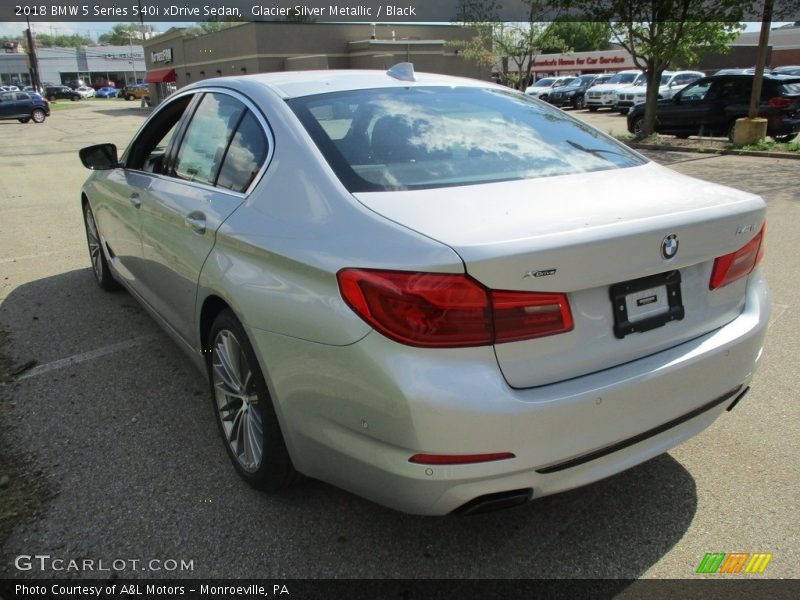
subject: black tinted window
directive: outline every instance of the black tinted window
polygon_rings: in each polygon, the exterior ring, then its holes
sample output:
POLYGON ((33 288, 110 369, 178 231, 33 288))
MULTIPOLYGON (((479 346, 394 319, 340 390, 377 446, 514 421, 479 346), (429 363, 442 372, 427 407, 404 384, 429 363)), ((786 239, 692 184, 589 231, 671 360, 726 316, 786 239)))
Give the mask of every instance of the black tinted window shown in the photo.
POLYGON ((246 191, 266 159, 269 148, 267 139, 258 121, 249 110, 241 121, 225 154, 222 166, 217 181, 218 186, 240 192, 246 191))

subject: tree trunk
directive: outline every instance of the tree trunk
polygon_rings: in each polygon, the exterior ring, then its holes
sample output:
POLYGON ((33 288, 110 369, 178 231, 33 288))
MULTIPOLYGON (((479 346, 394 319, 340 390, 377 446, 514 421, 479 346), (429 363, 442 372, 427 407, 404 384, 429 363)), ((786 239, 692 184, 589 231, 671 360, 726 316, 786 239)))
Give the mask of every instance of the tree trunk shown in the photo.
POLYGON ((653 133, 656 120, 656 114, 660 82, 665 67, 648 62, 646 74, 647 78, 646 103, 644 120, 640 134, 638 136, 639 139, 645 138, 653 133))

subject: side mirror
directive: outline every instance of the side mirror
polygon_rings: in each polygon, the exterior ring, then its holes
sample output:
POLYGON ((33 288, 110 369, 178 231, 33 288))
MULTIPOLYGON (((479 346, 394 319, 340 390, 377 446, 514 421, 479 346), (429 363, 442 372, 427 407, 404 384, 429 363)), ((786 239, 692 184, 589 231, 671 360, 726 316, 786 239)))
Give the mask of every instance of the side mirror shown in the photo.
POLYGON ((84 166, 89 169, 94 170, 108 170, 117 168, 119 164, 116 145, 109 143, 82 148, 79 152, 79 156, 84 166))

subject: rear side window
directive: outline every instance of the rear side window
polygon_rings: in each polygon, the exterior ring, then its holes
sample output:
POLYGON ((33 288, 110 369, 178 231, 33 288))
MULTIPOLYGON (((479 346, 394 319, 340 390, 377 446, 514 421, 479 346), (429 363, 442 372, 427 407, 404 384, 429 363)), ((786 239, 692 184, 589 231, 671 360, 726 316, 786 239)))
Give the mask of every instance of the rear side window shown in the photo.
POLYGON ((202 99, 194 114, 185 134, 171 174, 182 179, 213 185, 229 141, 245 110, 241 102, 225 94, 208 93, 202 99))
POLYGON ((268 141, 258 121, 251 112, 247 112, 241 120, 225 154, 220 172, 217 181, 217 186, 239 192, 245 192, 252 182, 266 159, 269 149, 268 141))
POLYGON ((543 104, 523 94, 493 88, 414 87, 348 91, 291 99, 289 103, 345 186, 352 192, 430 188, 524 179, 635 166, 645 162, 625 147, 560 110, 543 104))
POLYGON ((800 95, 800 81, 796 81, 798 82, 785 83, 780 86, 780 95, 792 96, 796 96, 800 95))

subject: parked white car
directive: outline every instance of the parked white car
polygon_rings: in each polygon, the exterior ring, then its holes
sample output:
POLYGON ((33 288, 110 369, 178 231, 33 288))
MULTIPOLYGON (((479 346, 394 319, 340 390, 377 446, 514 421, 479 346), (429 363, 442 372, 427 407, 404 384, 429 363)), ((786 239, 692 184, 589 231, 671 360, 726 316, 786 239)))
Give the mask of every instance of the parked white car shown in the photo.
POLYGON ((555 77, 543 78, 535 82, 525 90, 526 94, 545 100, 550 92, 555 88, 566 86, 577 78, 573 76, 569 76, 565 77, 555 77))
POLYGON ((81 97, 85 99, 95 97, 96 93, 92 87, 86 86, 79 86, 75 91, 79 93, 81 97))
POLYGON ((645 76, 641 71, 635 70, 620 71, 616 74, 604 84, 594 86, 587 91, 586 96, 586 107, 591 111, 596 111, 600 108, 606 108, 615 109, 617 100, 617 92, 622 88, 628 87, 636 84, 643 80, 645 76))
MULTIPOLYGON (((691 83, 705 76, 704 73, 697 71, 681 71, 673 72, 665 71, 661 77, 658 93, 658 99, 667 99, 672 97, 676 93, 691 83)), ((616 108, 622 114, 626 114, 630 108, 636 104, 643 103, 646 101, 647 82, 645 76, 634 86, 628 86, 617 91, 617 99, 616 108)))

